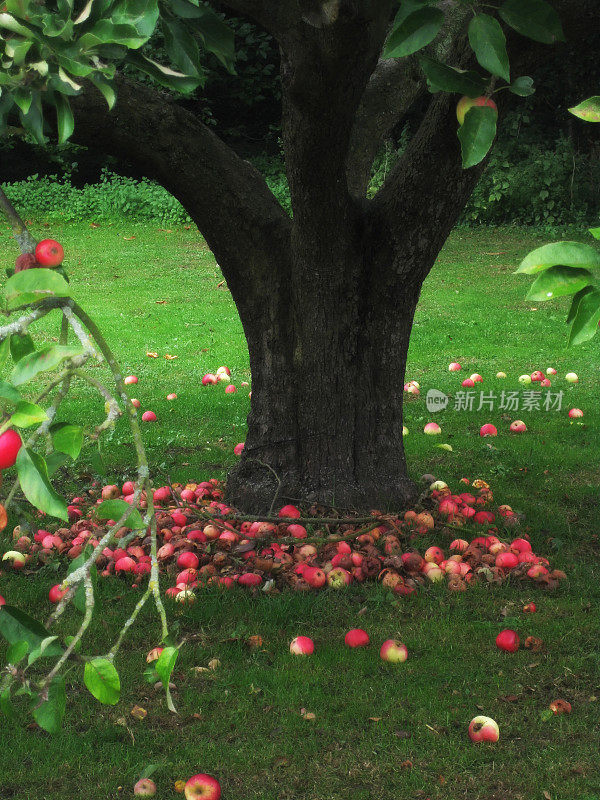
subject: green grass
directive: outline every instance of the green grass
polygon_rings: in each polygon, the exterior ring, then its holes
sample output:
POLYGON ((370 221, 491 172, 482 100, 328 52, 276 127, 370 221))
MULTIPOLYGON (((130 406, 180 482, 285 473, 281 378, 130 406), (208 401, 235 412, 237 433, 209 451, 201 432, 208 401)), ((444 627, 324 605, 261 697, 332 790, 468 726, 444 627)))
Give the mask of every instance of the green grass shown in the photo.
MULTIPOLYGON (((160 634, 150 609, 140 617, 119 660, 123 697, 115 708, 99 707, 83 687, 78 665, 68 675, 71 688, 64 731, 57 737, 0 722, 0 798, 7 800, 128 797, 139 774, 148 763, 158 763, 159 797, 175 797, 173 781, 204 770, 220 778, 225 797, 247 800, 440 799, 494 800, 600 798, 598 762, 600 673, 597 614, 600 546, 597 517, 599 465, 597 341, 570 351, 566 349, 565 302, 534 305, 523 301, 529 279, 511 274, 522 255, 542 241, 526 230, 455 231, 424 287, 413 334, 407 379, 419 380, 423 394, 406 402, 407 454, 414 478, 428 471, 456 486, 461 476, 489 480, 497 500, 522 511, 535 548, 568 573, 570 581, 549 595, 531 585, 479 586, 457 596, 435 586, 408 601, 394 602, 376 586, 363 585, 348 592, 254 597, 242 592, 201 594, 192 609, 171 608, 170 617, 187 639, 175 669, 177 717, 167 712, 162 694, 143 682, 144 656, 160 634), (424 397, 430 387, 454 394, 461 381, 446 370, 451 360, 460 360, 464 373, 481 372, 485 390, 518 390, 517 375, 553 365, 560 372, 551 389, 566 391, 563 412, 446 412, 427 414, 424 397), (497 719, 502 737, 496 746, 473 747, 466 736, 468 721, 479 712, 497 719), (503 626, 543 639, 543 651, 497 652, 493 638, 503 626), (392 669, 378 659, 377 646, 388 637, 400 637, 409 646, 409 661, 392 669), (293 659, 286 646, 299 632, 313 637, 318 650, 311 659, 293 659), (348 652, 342 638, 349 627, 366 627, 374 644, 368 650, 348 652), (572 702, 573 714, 542 721, 541 713, 558 696, 572 702), (497 439, 480 439, 478 427, 489 420, 500 429, 497 439), (424 437, 421 427, 432 418, 442 425, 442 437, 424 437), (521 437, 507 434, 513 418, 523 418, 530 431, 521 437), (583 408, 585 425, 570 424, 566 412, 571 405, 583 408), (191 669, 217 657, 222 664, 215 672, 197 674, 191 669), (264 636, 264 648, 251 652, 243 643, 251 633, 264 636), (137 722, 129 713, 135 703, 147 709, 147 718, 137 722), (570 370, 579 373, 580 385, 569 387, 561 377, 570 370), (522 603, 532 600, 539 606, 536 615, 521 614, 522 603), (440 441, 452 444, 452 454, 435 447, 440 441), (317 715, 312 722, 301 717, 302 708, 317 715), (510 376, 502 382, 492 377, 501 369, 510 376)), ((247 392, 227 397, 221 387, 200 387, 200 375, 223 364, 230 366, 236 383, 250 378, 241 325, 214 259, 194 230, 161 231, 124 223, 95 229, 77 224, 50 231, 66 245, 75 295, 104 329, 125 370, 140 376, 134 394, 160 417, 157 423, 143 428, 158 481, 220 477, 234 461, 233 444, 244 439, 247 392), (174 403, 165 400, 171 390, 179 395, 174 403), (158 351, 160 359, 146 358, 146 351, 158 351)), ((137 597, 112 578, 99 584, 100 613, 90 634, 90 652, 104 652, 137 597)), ((0 575, 0 593, 42 620, 48 615, 47 589, 58 580, 54 567, 46 567, 36 576, 0 575)), ((131 473, 131 451, 123 422, 103 449, 109 480, 131 473)), ((103 405, 79 387, 67 410, 69 418, 101 420, 103 405)), ((66 489, 75 490, 77 475, 62 476, 66 489)), ((77 619, 68 616, 61 630, 72 631, 77 619)), ((9 266, 13 252, 6 246, 2 266, 9 266)), ((47 325, 41 338, 58 335, 47 325)))

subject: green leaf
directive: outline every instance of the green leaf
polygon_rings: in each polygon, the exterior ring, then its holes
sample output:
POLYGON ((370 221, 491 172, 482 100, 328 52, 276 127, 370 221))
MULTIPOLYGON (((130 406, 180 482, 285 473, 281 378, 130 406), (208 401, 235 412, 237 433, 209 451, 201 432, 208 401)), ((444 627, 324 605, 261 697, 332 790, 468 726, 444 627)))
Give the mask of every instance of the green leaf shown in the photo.
POLYGON ((566 321, 567 325, 574 321, 578 308, 581 301, 584 296, 589 293, 595 291, 593 286, 588 285, 574 295, 572 302, 566 321))
POLYGON ((87 662, 84 669, 84 681, 86 686, 92 695, 101 703, 108 705, 114 705, 119 701, 120 695, 120 681, 118 673, 116 669, 112 663, 106 659, 99 658, 95 658, 87 662))
MULTIPOLYGON (((26 115, 20 110, 20 119, 23 126, 27 132, 29 132, 38 144, 44 145, 47 140, 43 132, 43 115, 41 99, 38 91, 32 92, 32 101, 29 109, 26 115)), ((27 274, 30 270, 17 274, 27 274)))
POLYGON ((39 645, 30 652, 28 659, 28 666, 29 666, 39 659, 43 657, 50 645, 57 641, 58 641, 58 636, 48 636, 41 641, 39 645))
POLYGON ((472 107, 467 113, 463 124, 458 131, 458 136, 461 146, 463 168, 467 169, 481 162, 490 150, 496 134, 497 113, 494 109, 487 107, 472 107))
POLYGON ((526 296, 526 300, 538 302, 550 300, 558 297, 575 294, 590 284, 593 279, 593 274, 586 269, 559 266, 554 266, 540 273, 526 296))
POLYGON ((0 344, 0 370, 3 369, 6 362, 11 351, 11 346, 12 336, 8 336, 7 338, 3 340, 0 344))
POLYGON ((558 40, 564 41, 564 35, 558 13, 544 0, 506 0, 498 10, 499 15, 504 22, 522 35, 539 42, 551 44, 558 40))
POLYGON ((407 16, 398 26, 394 26, 383 52, 383 58, 401 58, 416 52, 426 46, 436 37, 444 23, 444 14, 441 10, 430 7, 422 7, 407 16))
POLYGON ((74 461, 79 456, 83 443, 83 429, 81 426, 68 423, 58 423, 50 427, 54 449, 62 453, 68 454, 74 461))
POLYGON ((596 228, 592 228, 588 229, 590 234, 596 239, 600 239, 600 227, 594 227, 596 228))
POLYGON ((500 23, 493 17, 487 14, 476 14, 472 19, 468 28, 468 36, 471 46, 480 65, 492 74, 502 78, 508 83, 510 82, 510 74, 509 61, 506 46, 506 40, 500 23))
POLYGON ((574 107, 568 109, 569 112, 582 119, 589 122, 600 122, 600 96, 595 96, 586 100, 574 107))
POLYGON ((116 100, 116 93, 112 85, 107 81, 97 76, 90 76, 91 83, 101 92, 105 99, 110 111, 114 107, 116 100))
POLYGON ((10 338, 10 350, 13 360, 17 362, 26 355, 34 351, 35 351, 35 345, 31 336, 28 334, 21 335, 17 334, 13 334, 10 338))
POLYGON ((512 84, 509 87, 510 92, 521 97, 526 97, 535 93, 535 88, 533 79, 528 76, 523 76, 514 80, 512 84))
POLYGON ((155 663, 155 669, 165 689, 167 688, 178 656, 178 649, 175 647, 165 647, 162 652, 159 658, 155 663))
POLYGON ((165 647, 159 658, 156 662, 155 667, 157 673, 166 691, 167 706, 172 713, 177 713, 171 697, 169 685, 170 678, 178 655, 178 649, 174 647, 165 647))
POLYGON ((60 729, 66 706, 66 696, 64 679, 60 676, 55 676, 48 688, 48 695, 47 700, 43 701, 38 707, 33 709, 33 715, 35 720, 41 728, 52 734, 58 733, 60 729))
POLYGON ((12 373, 11 378, 12 383, 18 386, 27 383, 37 376, 41 372, 51 370, 60 365, 62 361, 83 354, 83 349, 79 346, 47 345, 39 350, 28 355, 19 360, 15 366, 12 373))
POLYGON ((545 709, 540 712, 540 718, 542 722, 546 722, 550 720, 554 716, 553 712, 549 709, 545 709))
POLYGON ((96 513, 99 519, 111 519, 117 521, 122 515, 128 511, 130 512, 123 525, 132 530, 140 530, 146 527, 139 511, 123 500, 119 499, 103 501, 96 509, 96 513))
POLYGON ((53 297, 70 297, 70 288, 65 279, 51 269, 35 268, 15 273, 6 283, 3 290, 4 297, 10 310, 20 306, 29 304, 53 297))
POLYGON ((123 0, 116 4, 110 16, 112 21, 117 24, 130 25, 136 30, 140 37, 147 41, 152 35, 155 29, 159 16, 158 0, 123 0))
POLYGON ((29 649, 29 642, 26 640, 20 640, 10 645, 7 651, 6 658, 7 662, 10 664, 16 665, 26 656, 29 649))
POLYGON ((0 694, 0 711, 3 715, 12 720, 16 720, 16 714, 10 700, 11 688, 9 684, 0 694))
MULTIPOLYGON (((0 633, 11 645, 24 640, 28 643, 31 651, 39 647, 42 641, 50 635, 43 625, 17 608, 10 605, 5 605, 0 608, 0 633)), ((60 656, 63 652, 60 645, 56 644, 46 649, 45 656, 50 657, 60 656)))
POLYGON ((203 76, 190 77, 163 65, 136 52, 131 52, 128 56, 128 62, 142 72, 150 76, 161 85, 184 94, 194 91, 204 80, 203 76))
POLYGON ((559 266, 579 267, 592 269, 600 266, 600 251, 590 245, 572 241, 563 241, 546 245, 531 251, 521 263, 515 274, 535 274, 554 266, 559 266))
POLYGON ((423 71, 434 89, 454 93, 458 93, 473 98, 480 96, 485 91, 486 83, 478 74, 472 71, 462 71, 448 66, 425 55, 420 55, 419 60, 423 71))
POLYGON ((27 91, 24 89, 18 89, 13 92, 13 98, 16 104, 19 108, 23 114, 27 114, 31 106, 32 100, 32 95, 31 91, 27 91))
POLYGON ((152 685, 156 683, 159 678, 155 668, 151 665, 144 670, 143 677, 146 682, 152 685))
POLYGON ((199 49, 197 42, 190 34, 184 25, 175 20, 163 20, 163 30, 165 42, 165 47, 170 59, 184 74, 191 75, 197 75, 200 58, 199 49))
POLYGON ((45 460, 38 454, 23 446, 18 452, 16 464, 21 488, 28 501, 34 506, 45 513, 68 522, 67 503, 57 493, 50 484, 45 460))
POLYGON ((569 345, 578 345, 590 339, 597 333, 600 320, 600 290, 595 290, 585 294, 580 301, 571 328, 569 340, 569 345))
POLYGON ((234 73, 235 51, 234 34, 232 30, 214 10, 207 5, 201 4, 195 9, 200 13, 195 15, 191 23, 191 27, 200 37, 205 49, 217 57, 217 58, 229 72, 234 73))
POLYGON ((46 456, 46 459, 48 476, 51 477, 55 474, 57 470, 66 464, 71 460, 67 454, 60 452, 52 452, 46 456))
POLYGON ((9 383, 0 380, 0 399, 12 403, 18 403, 20 400, 20 395, 18 391, 9 383))
POLYGON ((59 144, 63 144, 69 139, 73 132, 74 128, 74 118, 68 98, 63 94, 55 93, 54 98, 54 103, 56 108, 57 116, 58 139, 59 144))
POLYGON ((11 426, 22 428, 27 428, 40 423, 48 419, 46 411, 38 405, 24 401, 20 401, 17 405, 16 411, 11 416, 9 421, 11 426))

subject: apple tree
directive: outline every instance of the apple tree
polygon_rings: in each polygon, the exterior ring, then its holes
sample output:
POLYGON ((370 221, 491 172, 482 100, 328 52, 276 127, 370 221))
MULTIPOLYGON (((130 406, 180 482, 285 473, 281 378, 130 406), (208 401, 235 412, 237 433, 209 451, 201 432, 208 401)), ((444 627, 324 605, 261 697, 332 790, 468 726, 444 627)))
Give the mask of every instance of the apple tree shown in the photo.
POLYGON ((401 506, 413 492, 402 447, 402 390, 412 323, 422 284, 477 182, 495 135, 497 120, 514 96, 526 96, 534 90, 528 70, 543 59, 543 45, 564 39, 557 9, 576 9, 587 0, 500 0, 488 4, 470 0, 111 0, 102 2, 5 0, 0 18, 1 77, 0 119, 12 128, 18 122, 41 141, 56 128, 58 136, 129 159, 180 199, 217 258, 240 315, 248 345, 253 386, 246 444, 240 463, 228 477, 228 502, 248 511, 268 508, 279 485, 282 498, 311 499, 346 507, 401 506), (163 87, 189 93, 203 82, 199 53, 208 48, 232 70, 233 40, 217 11, 224 10, 251 18, 276 38, 281 52, 282 136, 293 211, 292 219, 280 206, 258 172, 225 144, 191 112, 156 87, 134 83, 134 70, 141 70, 163 87), (371 165, 385 137, 417 103, 423 107, 420 123, 404 153, 375 197, 366 200, 371 165), (146 55, 145 45, 160 27, 169 62, 160 64, 146 55))

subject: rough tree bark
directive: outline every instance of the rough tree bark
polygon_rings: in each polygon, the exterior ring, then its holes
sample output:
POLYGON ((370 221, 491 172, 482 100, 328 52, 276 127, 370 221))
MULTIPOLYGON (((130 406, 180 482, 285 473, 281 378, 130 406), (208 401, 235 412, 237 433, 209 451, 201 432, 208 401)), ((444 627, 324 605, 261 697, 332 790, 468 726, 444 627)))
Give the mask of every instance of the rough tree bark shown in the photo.
MULTIPOLYGON (((392 11, 392 0, 223 0, 222 5, 255 18, 276 35, 282 50, 283 136, 294 215, 291 221, 272 197, 260 175, 231 151, 195 117, 159 92, 120 81, 116 109, 108 115, 100 97, 91 93, 75 100, 77 141, 132 159, 179 198, 198 226, 218 260, 240 314, 248 344, 252 374, 252 402, 245 449, 239 464, 228 476, 228 501, 242 509, 263 512, 269 508, 278 485, 271 470, 281 479, 280 500, 310 499, 347 508, 400 507, 412 496, 402 444, 402 396, 407 353, 414 312, 424 280, 474 188, 481 169, 461 170, 453 102, 447 95, 435 95, 410 146, 372 202, 364 199, 369 167, 381 139, 423 87, 409 63, 405 71, 377 63, 392 11)), ((457 29, 441 45, 452 48, 461 38, 457 29)))

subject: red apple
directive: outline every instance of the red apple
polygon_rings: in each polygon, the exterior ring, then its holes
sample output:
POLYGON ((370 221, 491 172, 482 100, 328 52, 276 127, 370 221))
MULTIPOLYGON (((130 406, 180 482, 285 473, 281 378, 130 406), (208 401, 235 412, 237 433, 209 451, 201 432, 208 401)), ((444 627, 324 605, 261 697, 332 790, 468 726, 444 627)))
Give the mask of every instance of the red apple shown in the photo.
POLYGON ((147 663, 151 663, 157 660, 160 656, 163 651, 163 647, 155 647, 147 654, 146 661, 147 663))
POLYGON ((478 716, 473 718, 469 726, 468 733, 472 742, 497 742, 499 739, 499 729, 497 724, 493 719, 483 716, 478 716))
POLYGON ((199 564, 199 560, 197 555, 190 551, 183 551, 178 557, 177 562, 177 566, 181 569, 197 569, 199 564))
POLYGON ((229 383, 225 389, 225 393, 230 394, 235 393, 237 390, 235 386, 236 385, 230 384, 229 383))
POLYGON ((291 536, 298 539, 302 539, 307 537, 307 531, 305 527, 298 524, 294 523, 287 526, 287 533, 291 536))
POLYGON ((398 640, 388 639, 382 645, 380 649, 380 657, 384 660, 390 663, 401 663, 406 661, 408 654, 406 646, 398 640))
POLYGON ((142 421, 147 422, 155 421, 157 420, 157 416, 154 412, 149 410, 149 411, 144 412, 142 415, 142 421))
POLYGON ((290 644, 290 652, 295 655, 311 655, 314 651, 314 642, 309 637, 303 636, 297 636, 290 644))
POLYGON ((240 456, 242 452, 244 449, 245 443, 241 442, 243 443, 240 443, 236 444, 233 451, 235 455, 240 456))
POLYGON ((351 583, 352 579, 350 572, 340 567, 332 568, 327 575, 327 582, 330 587, 336 589, 341 589, 351 583))
POLYGON ((532 602, 527 604, 523 607, 523 612, 526 613, 535 613, 537 609, 535 603, 532 602))
POLYGON ((470 388, 474 387, 474 382, 472 379, 468 378, 462 381, 462 387, 466 388, 470 388))
POLYGON ((56 240, 47 239, 39 242, 36 247, 35 254, 36 260, 38 264, 44 267, 56 267, 60 265, 64 258, 64 249, 56 240))
POLYGON ((59 584, 52 586, 49 592, 49 601, 52 603, 58 603, 67 593, 67 589, 62 590, 59 584))
POLYGON ((215 375, 211 373, 208 373, 203 376, 202 381, 202 385, 214 385, 218 383, 218 379, 217 379, 216 375, 215 375))
POLYGON ((286 505, 281 508, 278 514, 279 517, 283 518, 287 517, 292 518, 300 518, 301 514, 298 508, 293 505, 286 505))
POLYGON ((327 577, 324 571, 317 567, 305 566, 303 573, 304 580, 308 583, 311 588, 318 589, 322 588, 327 583, 327 577))
POLYGON ((3 596, 0 595, 0 606, 7 604, 3 596))
POLYGON ((139 409, 141 405, 141 403, 138 399, 134 398, 131 398, 131 404, 137 409, 139 409))
POLYGON ((501 631, 496 638, 496 644, 498 648, 507 652, 514 653, 519 649, 520 641, 518 634, 513 629, 506 629, 501 631))
POLYGON ((170 401, 177 399, 177 394, 175 393, 169 393, 166 399, 170 401))
POLYGON ((424 433, 428 435, 437 435, 441 433, 441 428, 438 424, 434 422, 429 422, 424 427, 424 433))
POLYGON ((489 423, 483 425, 480 430, 480 437, 493 436, 497 436, 497 429, 493 424, 489 423))
POLYGON ((125 385, 129 385, 136 384, 138 383, 138 379, 137 376, 133 375, 129 375, 124 378, 124 381, 125 385))
POLYGON ((453 362, 449 364, 448 370, 452 372, 460 371, 462 368, 459 362, 453 362))
POLYGON ((571 418, 580 418, 584 415, 582 410, 577 408, 573 408, 569 410, 568 415, 571 418))
POLYGON ((345 643, 347 646, 352 648, 369 646, 370 640, 367 632, 362 629, 352 629, 345 635, 345 643))
POLYGON ((18 453, 22 445, 22 441, 20 436, 14 429, 9 429, 0 435, 0 470, 12 467, 16 461, 18 453))
POLYGON ((500 552, 496 557, 495 566, 504 569, 511 569, 517 566, 519 562, 518 557, 514 553, 510 552, 500 552))
POLYGON ((522 433, 527 431, 525 423, 521 420, 516 420, 511 423, 510 428, 510 432, 522 433))
POLYGON ((476 373, 473 373, 470 377, 470 378, 473 382, 474 383, 483 382, 483 378, 480 374, 476 373))

